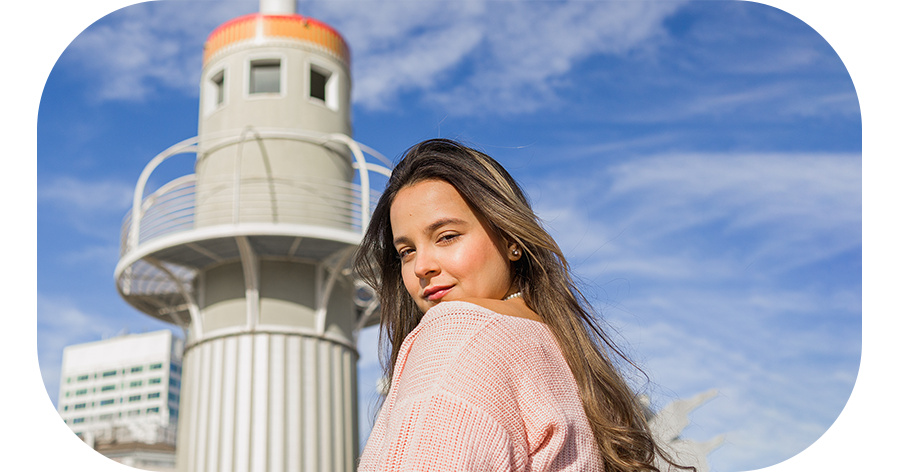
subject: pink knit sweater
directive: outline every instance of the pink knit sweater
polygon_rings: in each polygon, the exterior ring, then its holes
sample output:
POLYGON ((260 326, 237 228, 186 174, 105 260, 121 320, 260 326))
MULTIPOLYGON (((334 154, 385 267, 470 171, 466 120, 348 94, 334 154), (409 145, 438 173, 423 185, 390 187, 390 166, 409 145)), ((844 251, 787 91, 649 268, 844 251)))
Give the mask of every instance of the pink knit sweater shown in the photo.
POLYGON ((541 322, 498 314, 485 308, 466 302, 442 302, 429 310, 403 343, 394 370, 392 385, 360 460, 359 471, 603 471, 600 455, 583 409, 575 381, 552 334, 541 322))

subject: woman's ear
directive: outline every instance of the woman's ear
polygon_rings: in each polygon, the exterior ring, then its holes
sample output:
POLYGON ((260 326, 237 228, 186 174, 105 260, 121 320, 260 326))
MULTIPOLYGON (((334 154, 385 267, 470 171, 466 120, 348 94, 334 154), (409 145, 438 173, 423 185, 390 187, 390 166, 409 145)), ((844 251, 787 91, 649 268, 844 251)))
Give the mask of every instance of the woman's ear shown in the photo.
POLYGON ((522 256, 522 252, 519 248, 517 244, 511 243, 508 248, 508 258, 512 261, 518 261, 522 256))

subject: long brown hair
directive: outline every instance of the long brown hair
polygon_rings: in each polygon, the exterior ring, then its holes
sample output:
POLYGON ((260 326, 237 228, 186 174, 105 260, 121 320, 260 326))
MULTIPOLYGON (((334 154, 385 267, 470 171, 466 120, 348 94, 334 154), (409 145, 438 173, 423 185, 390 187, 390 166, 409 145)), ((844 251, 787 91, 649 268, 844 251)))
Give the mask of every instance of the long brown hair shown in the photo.
POLYGON ((592 314, 590 305, 572 280, 568 264, 559 247, 541 224, 520 187, 502 166, 486 154, 447 139, 432 139, 410 147, 395 168, 377 205, 355 261, 356 271, 376 290, 381 302, 381 343, 390 347, 390 359, 384 359, 385 375, 391 379, 402 341, 417 326, 423 315, 402 284, 399 256, 394 248, 390 216, 390 208, 398 190, 421 181, 439 179, 451 184, 497 236, 523 249, 524 256, 513 263, 514 281, 528 306, 539 315, 555 337, 576 380, 583 406, 608 472, 657 471, 657 458, 679 468, 692 468, 675 465, 654 441, 638 397, 628 386, 613 361, 615 357, 633 365, 598 324, 592 314))

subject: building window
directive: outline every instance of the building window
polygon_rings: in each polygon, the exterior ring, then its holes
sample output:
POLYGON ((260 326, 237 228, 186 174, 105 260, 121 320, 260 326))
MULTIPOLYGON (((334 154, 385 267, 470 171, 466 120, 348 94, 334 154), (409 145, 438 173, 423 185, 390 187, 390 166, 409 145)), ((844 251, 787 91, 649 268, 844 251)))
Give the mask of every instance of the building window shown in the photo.
POLYGON ((101 392, 115 390, 115 385, 106 385, 101 388, 101 392))
POLYGON ((104 406, 114 404, 116 400, 112 399, 107 399, 105 400, 101 400, 100 405, 100 406, 104 406))
POLYGON ((155 392, 153 393, 149 393, 147 396, 148 399, 155 399, 160 397, 160 393, 159 392, 155 392))
POLYGON ((310 97, 318 99, 324 102, 326 101, 326 88, 328 80, 331 76, 320 69, 313 67, 310 70, 310 97))
POLYGON ((133 402, 140 401, 141 399, 141 395, 131 395, 128 400, 129 402, 133 402))
POLYGON ((82 375, 77 377, 77 381, 81 382, 82 381, 86 381, 89 379, 89 375, 82 375))
POLYGON ((161 378, 151 378, 153 379, 149 379, 148 384, 154 385, 155 384, 160 384, 161 382, 161 378))
POLYGON ((338 102, 337 98, 337 85, 336 74, 324 67, 313 64, 311 64, 309 78, 309 97, 315 101, 323 103, 331 109, 336 110, 338 102))
POLYGON ((83 395, 87 394, 87 389, 80 389, 75 392, 76 397, 77 396, 83 395))
POLYGON ((83 409, 86 407, 86 403, 78 403, 80 404, 75 404, 74 407, 75 410, 83 409))
POLYGON ((157 407, 151 407, 153 408, 148 408, 146 411, 147 414, 155 413, 159 413, 159 408, 157 407))
POLYGON ((263 59, 261 60, 250 61, 249 93, 253 94, 268 93, 280 93, 281 72, 280 59, 263 59))
POLYGON ((102 377, 108 377, 115 376, 117 373, 116 369, 111 371, 107 371, 102 373, 102 377))
POLYGON ((143 366, 135 366, 137 367, 132 367, 130 371, 132 372, 130 373, 138 373, 143 371, 143 366))
POLYGON ((214 102, 216 106, 222 105, 224 103, 225 93, 224 69, 212 76, 210 80, 212 84, 215 100, 214 102))
POLYGON ((139 387, 142 385, 142 381, 138 380, 137 381, 133 381, 130 383, 130 387, 132 388, 139 387))
POLYGON ((158 364, 153 364, 150 366, 150 370, 157 370, 162 368, 162 364, 160 363, 156 363, 158 364))
POLYGON ((74 424, 83 423, 85 420, 85 418, 76 418, 72 420, 74 424))

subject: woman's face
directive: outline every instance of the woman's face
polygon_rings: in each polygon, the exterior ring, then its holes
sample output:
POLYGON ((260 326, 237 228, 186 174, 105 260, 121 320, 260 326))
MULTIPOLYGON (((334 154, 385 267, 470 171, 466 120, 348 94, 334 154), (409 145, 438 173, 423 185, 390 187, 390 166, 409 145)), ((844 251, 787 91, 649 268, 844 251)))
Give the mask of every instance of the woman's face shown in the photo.
POLYGON ((396 195, 390 210, 390 220, 394 238, 394 245, 400 256, 402 278, 406 289, 423 313, 443 300, 463 300, 477 298, 501 299, 512 292, 511 251, 507 244, 492 234, 452 185, 440 180, 425 180, 403 188, 396 195))

